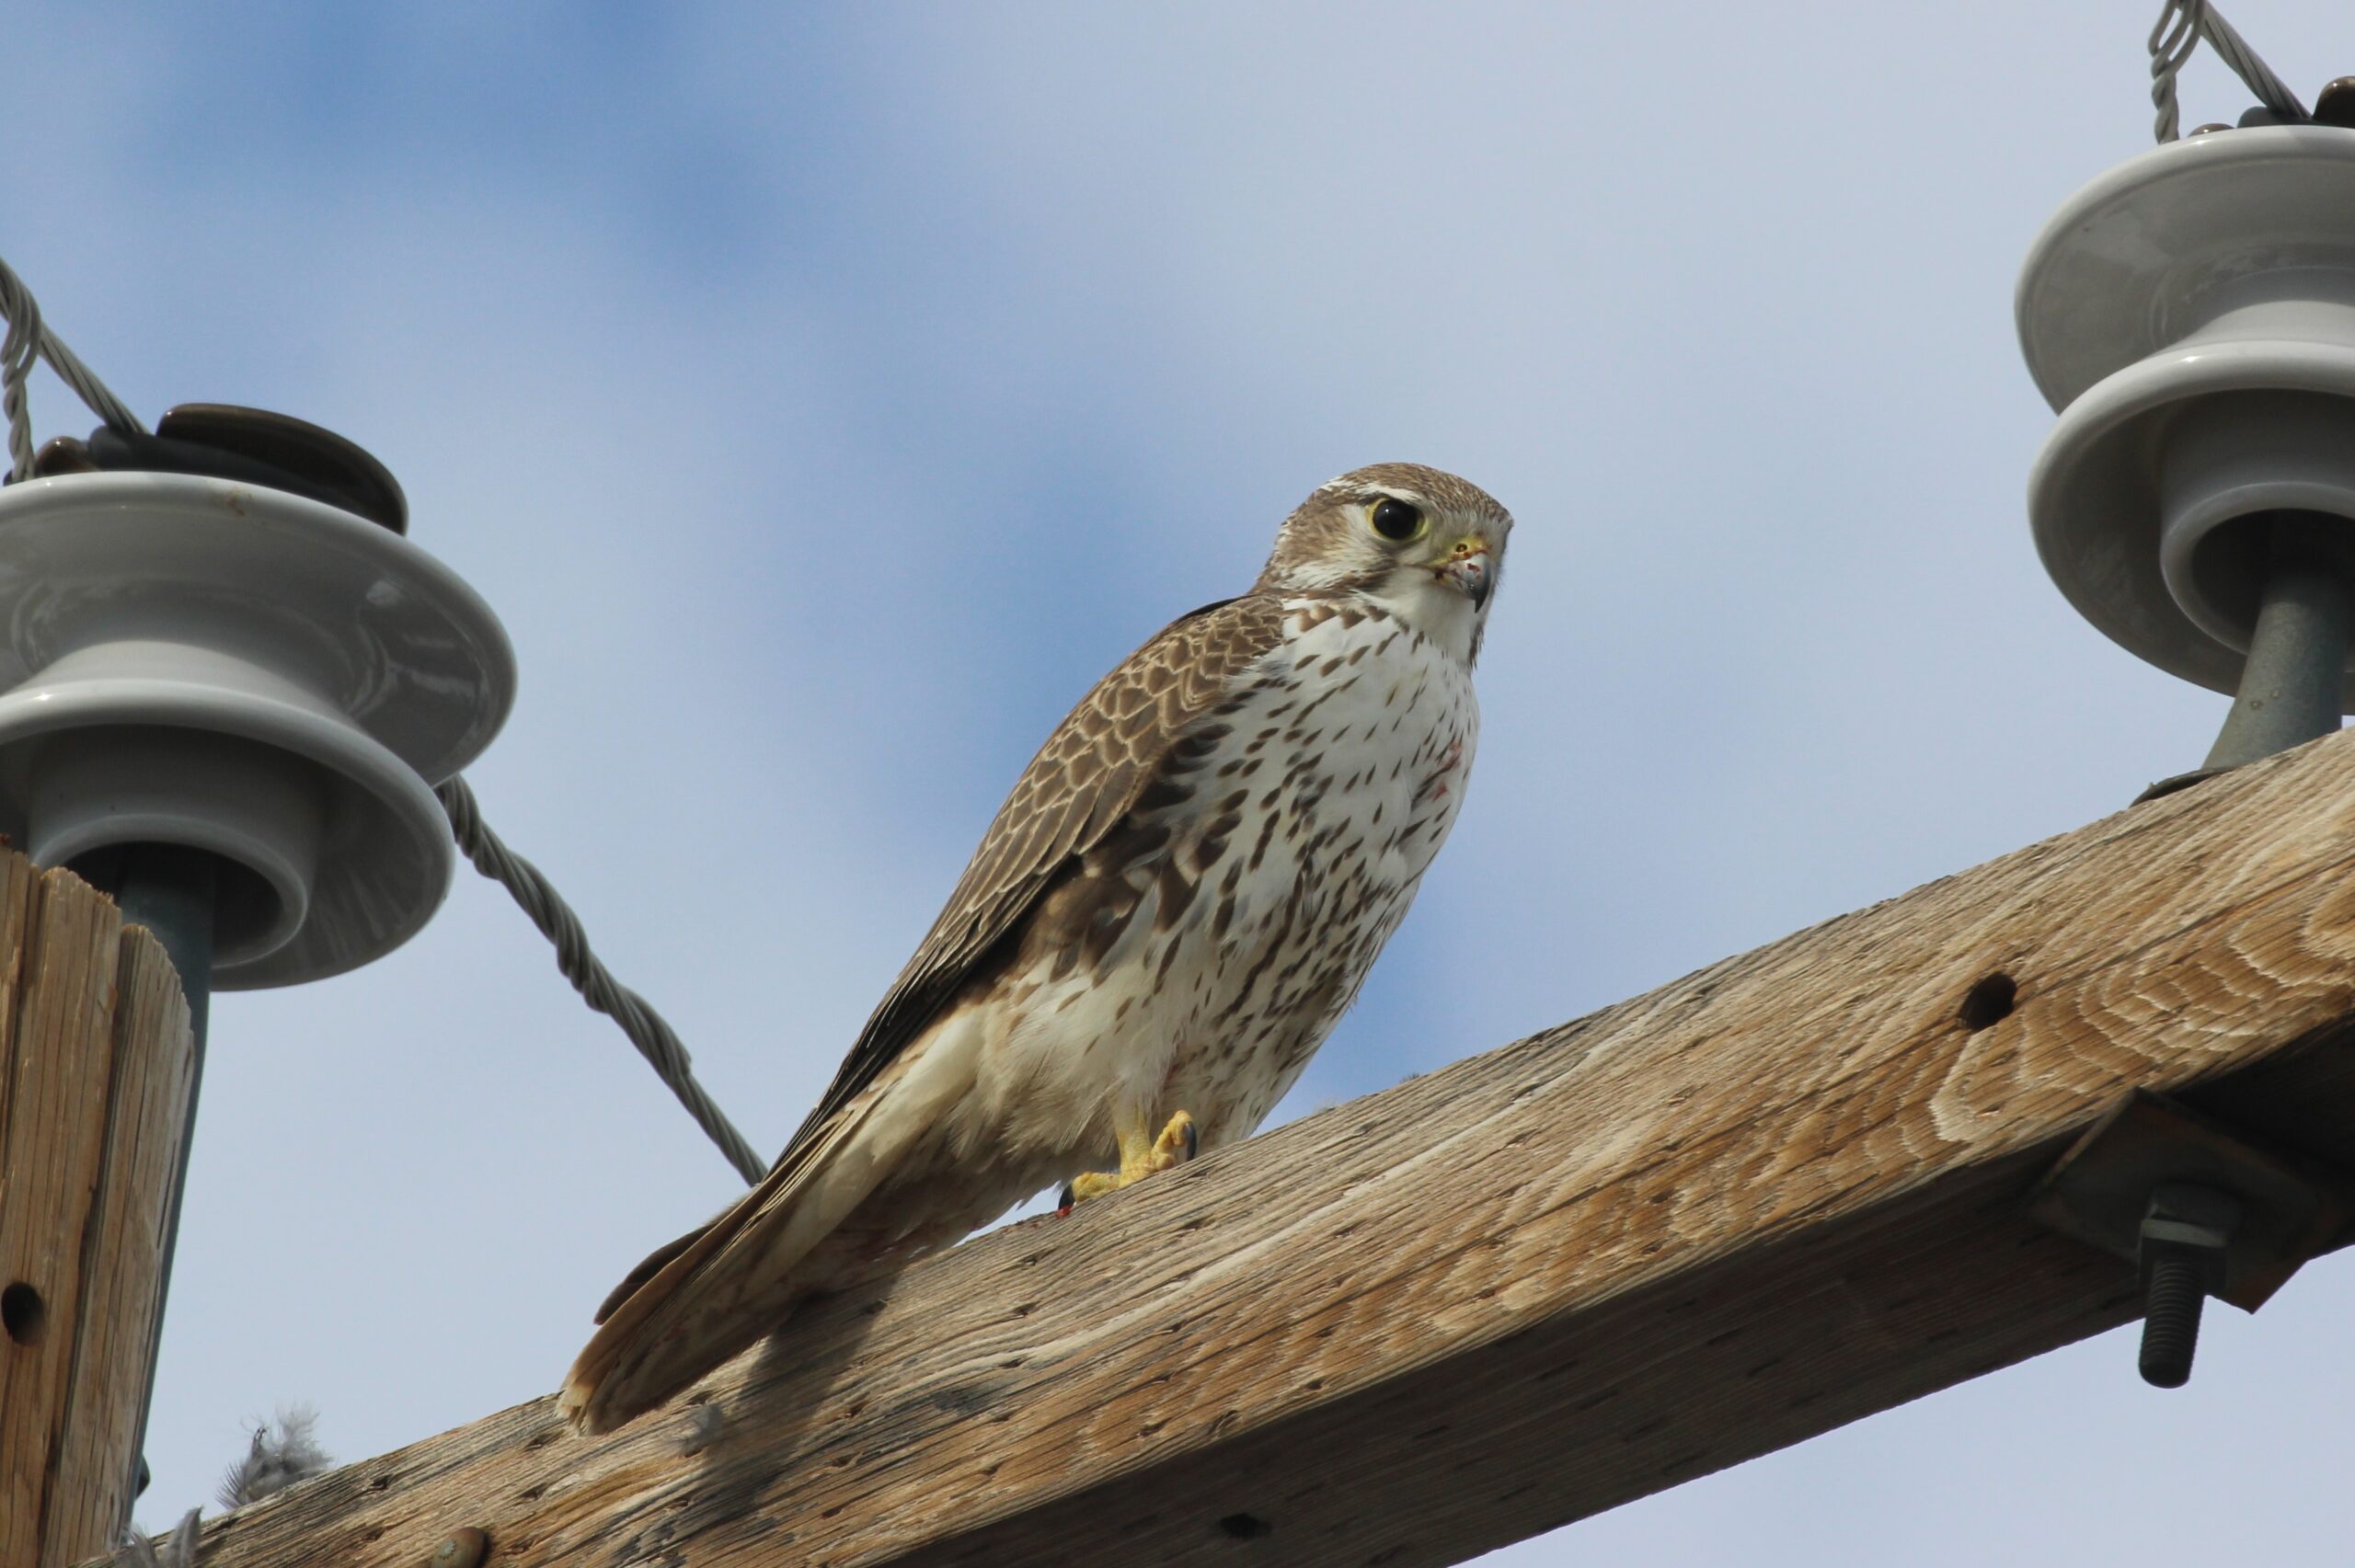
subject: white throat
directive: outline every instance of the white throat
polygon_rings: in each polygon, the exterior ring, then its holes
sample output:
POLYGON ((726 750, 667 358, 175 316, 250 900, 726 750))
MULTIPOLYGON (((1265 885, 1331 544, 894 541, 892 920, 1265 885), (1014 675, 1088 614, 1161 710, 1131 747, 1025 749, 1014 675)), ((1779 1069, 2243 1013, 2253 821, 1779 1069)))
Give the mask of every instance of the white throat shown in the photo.
POLYGON ((1363 596, 1465 664, 1471 661, 1478 626, 1479 611, 1463 591, 1434 578, 1427 568, 1400 567, 1373 588, 1361 590, 1363 596))

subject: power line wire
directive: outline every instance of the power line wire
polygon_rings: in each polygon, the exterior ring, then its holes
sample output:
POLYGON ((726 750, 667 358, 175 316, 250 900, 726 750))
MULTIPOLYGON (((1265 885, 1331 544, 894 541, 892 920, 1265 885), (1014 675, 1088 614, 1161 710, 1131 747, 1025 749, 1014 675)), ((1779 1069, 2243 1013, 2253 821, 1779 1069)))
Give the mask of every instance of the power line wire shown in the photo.
POLYGON ((2297 97, 2215 8, 2204 0, 2166 0, 2148 39, 2155 141, 2164 143, 2179 139, 2177 77, 2203 38, 2276 119, 2288 123, 2308 123, 2312 116, 2297 97))
MULTIPOLYGON (((748 1183, 758 1183, 767 1166, 695 1078, 687 1051, 674 1031, 644 998, 618 982, 592 951, 579 918, 537 867, 511 850, 488 825, 468 784, 454 776, 436 789, 457 845, 480 874, 502 885, 556 949, 558 967, 590 1007, 613 1018, 699 1126, 748 1183)), ((35 361, 44 361, 107 426, 124 435, 144 434, 146 427, 44 325, 37 301, 17 273, 0 259, 0 312, 9 328, 0 342, 0 409, 5 409, 12 483, 31 477, 35 459, 27 386, 35 361)))

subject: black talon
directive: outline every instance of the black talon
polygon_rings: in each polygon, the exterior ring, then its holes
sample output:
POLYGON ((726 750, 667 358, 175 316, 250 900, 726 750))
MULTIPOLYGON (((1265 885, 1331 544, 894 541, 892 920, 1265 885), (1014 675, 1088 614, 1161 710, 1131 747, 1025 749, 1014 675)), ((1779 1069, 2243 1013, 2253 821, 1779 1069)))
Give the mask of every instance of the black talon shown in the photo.
POLYGON ((1075 1207, 1075 1195, 1072 1185, 1066 1184, 1059 1196, 1057 1211, 1059 1215, 1067 1217, 1075 1207))
POLYGON ((1186 1160, 1189 1162, 1197 1155, 1199 1143, 1199 1132, 1197 1125, 1189 1120, 1184 1125, 1183 1135, 1186 1160))

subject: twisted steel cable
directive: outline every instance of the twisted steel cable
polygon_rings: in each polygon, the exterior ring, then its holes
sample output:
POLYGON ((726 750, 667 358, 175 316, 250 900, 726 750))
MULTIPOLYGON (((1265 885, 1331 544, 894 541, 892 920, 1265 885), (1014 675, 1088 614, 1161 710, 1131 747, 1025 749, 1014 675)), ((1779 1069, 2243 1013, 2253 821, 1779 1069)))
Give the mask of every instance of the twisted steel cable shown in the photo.
POLYGON ((2199 44, 2201 17, 2206 10, 2204 0, 2167 0, 2147 42, 2152 79, 2151 96, 2155 110, 2154 137, 2161 144, 2179 139, 2179 116, 2177 94, 2177 74, 2199 44))
POLYGON ((679 1101, 748 1183, 758 1183, 768 1166, 695 1079, 687 1051, 667 1022, 639 994, 619 984, 592 952, 580 921, 536 866, 510 849, 484 821, 469 784, 454 777, 437 788, 459 847, 480 874, 502 885, 556 948, 558 967, 592 1008, 613 1017, 679 1101))
POLYGON ((30 474, 34 458, 26 383, 37 357, 43 332, 37 303, 15 273, 0 262, 0 312, 8 321, 7 334, 0 341, 0 407, 7 419, 11 480, 21 481, 30 474))
MULTIPOLYGON (((463 778, 452 778, 435 791, 450 820, 454 841, 479 873, 503 886, 556 948, 559 968, 590 1006, 614 1019, 683 1105, 748 1183, 758 1183, 767 1166, 694 1077, 688 1053, 673 1030, 643 997, 618 983, 592 950, 579 918, 535 866, 509 849, 484 820, 474 795, 463 778)), ((35 361, 45 361, 103 423, 126 436, 145 433, 145 427, 116 395, 44 326, 37 300, 17 273, 0 259, 0 314, 9 327, 0 345, 0 406, 7 424, 10 478, 29 478, 35 458, 26 386, 35 361)))
POLYGON ((144 425, 68 348, 45 327, 37 301, 17 274, 0 258, 0 315, 8 322, 8 333, 0 342, 0 407, 7 422, 11 480, 21 481, 30 475, 34 460, 27 383, 36 360, 44 360, 105 425, 125 435, 144 432, 144 425))
POLYGON ((2177 76, 2203 38, 2268 109, 2284 122, 2303 123, 2312 120, 2308 109, 2208 0, 2166 0, 2148 39, 2155 140, 2162 143, 2179 139, 2177 76))
POLYGON ((2303 123, 2311 120, 2310 113, 2294 94, 2218 12, 2203 2, 2201 32, 2211 46, 2269 110, 2286 121, 2303 123))

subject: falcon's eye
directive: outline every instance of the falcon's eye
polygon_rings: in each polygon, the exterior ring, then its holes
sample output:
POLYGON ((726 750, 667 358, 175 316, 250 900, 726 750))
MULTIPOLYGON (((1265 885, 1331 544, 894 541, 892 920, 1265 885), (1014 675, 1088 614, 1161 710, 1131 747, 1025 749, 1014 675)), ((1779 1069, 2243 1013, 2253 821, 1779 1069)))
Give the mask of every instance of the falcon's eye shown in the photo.
POLYGON ((1404 543, 1418 537, 1426 526, 1422 512, 1414 505, 1397 498, 1385 497, 1375 504, 1370 512, 1370 523, 1374 532, 1392 542, 1404 543))

